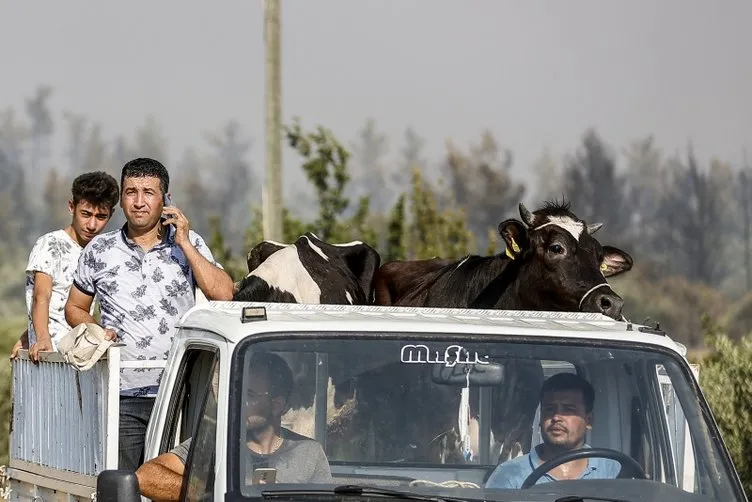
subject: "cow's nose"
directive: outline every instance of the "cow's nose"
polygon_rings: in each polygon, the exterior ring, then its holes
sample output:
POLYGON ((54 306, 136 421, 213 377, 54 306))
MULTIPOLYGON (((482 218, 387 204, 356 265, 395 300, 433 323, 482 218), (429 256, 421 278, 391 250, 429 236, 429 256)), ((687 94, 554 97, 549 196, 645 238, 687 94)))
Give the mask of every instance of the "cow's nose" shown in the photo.
POLYGON ((619 296, 613 293, 604 293, 596 296, 596 304, 601 313, 617 320, 621 319, 624 300, 619 296))

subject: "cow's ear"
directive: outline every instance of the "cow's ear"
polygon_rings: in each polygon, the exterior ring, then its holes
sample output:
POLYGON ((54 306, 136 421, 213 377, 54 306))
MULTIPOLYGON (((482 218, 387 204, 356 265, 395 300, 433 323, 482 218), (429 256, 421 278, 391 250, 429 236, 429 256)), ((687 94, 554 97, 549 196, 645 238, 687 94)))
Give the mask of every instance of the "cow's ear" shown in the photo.
POLYGON ((504 240, 506 245, 506 254, 510 259, 514 259, 522 255, 528 249, 529 245, 527 230, 520 220, 512 219, 508 219, 499 224, 499 233, 504 240))
POLYGON ((280 244, 268 241, 263 241, 250 250, 247 256, 247 264, 249 273, 258 268, 269 256, 285 247, 280 244))
POLYGON ((625 252, 617 248, 610 246, 602 246, 604 257, 600 267, 604 277, 613 277, 631 270, 633 265, 633 260, 631 256, 625 252))

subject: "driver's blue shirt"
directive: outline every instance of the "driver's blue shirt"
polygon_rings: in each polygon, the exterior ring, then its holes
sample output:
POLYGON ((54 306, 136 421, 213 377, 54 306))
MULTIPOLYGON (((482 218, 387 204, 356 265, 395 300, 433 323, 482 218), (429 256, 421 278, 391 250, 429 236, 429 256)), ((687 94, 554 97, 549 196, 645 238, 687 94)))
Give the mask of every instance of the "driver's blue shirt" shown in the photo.
MULTIPOLYGON (((535 447, 528 454, 520 456, 498 465, 494 470, 484 486, 488 488, 520 488, 527 477, 542 463, 535 447)), ((579 479, 609 479, 616 478, 621 469, 621 464, 617 461, 610 459, 593 457, 588 459, 588 464, 579 479)), ((558 480, 549 473, 544 473, 535 483, 535 485, 558 480)), ((591 448, 586 443, 583 448, 591 448)))

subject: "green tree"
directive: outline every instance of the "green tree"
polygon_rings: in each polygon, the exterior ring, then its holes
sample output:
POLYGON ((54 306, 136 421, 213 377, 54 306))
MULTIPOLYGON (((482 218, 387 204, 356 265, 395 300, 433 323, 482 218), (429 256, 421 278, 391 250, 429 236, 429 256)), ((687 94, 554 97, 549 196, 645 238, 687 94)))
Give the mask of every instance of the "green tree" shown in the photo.
POLYGON ((324 240, 332 239, 337 225, 337 219, 349 207, 349 201, 344 195, 344 189, 350 178, 347 168, 350 153, 339 141, 330 130, 321 126, 317 126, 314 132, 304 133, 301 128, 300 121, 296 118, 291 126, 284 126, 284 132, 288 143, 303 159, 302 167, 308 179, 313 184, 316 191, 319 208, 319 216, 315 223, 318 236, 324 240))
POLYGON ((469 254, 475 250, 476 244, 474 234, 467 228, 467 220, 463 209, 455 209, 451 206, 443 211, 439 211, 436 193, 424 179, 419 169, 415 168, 413 172, 410 200, 410 218, 407 249, 411 251, 408 255, 408 259, 420 259, 437 257, 448 258, 456 258, 469 254))
POLYGON ((235 249, 242 245, 243 230, 247 228, 250 223, 251 211, 251 193, 255 184, 248 156, 252 143, 250 139, 246 137, 237 121, 231 120, 226 123, 218 133, 207 134, 206 139, 212 148, 212 153, 207 162, 211 166, 207 169, 211 174, 209 182, 204 184, 204 189, 211 191, 213 201, 212 208, 214 214, 221 216, 223 227, 230 237, 229 246, 235 249))
POLYGON ((84 155, 87 124, 87 118, 83 115, 65 110, 62 115, 67 124, 68 130, 68 144, 65 153, 72 172, 79 172, 83 163, 84 155))
POLYGON ((230 247, 226 245, 224 236, 222 230, 222 224, 220 218, 216 216, 211 216, 209 220, 210 235, 208 245, 214 257, 224 268, 234 281, 238 281, 246 275, 245 270, 246 266, 240 257, 234 256, 230 247))
POLYGON ((752 379, 752 335, 746 335, 738 343, 734 343, 709 317, 705 316, 703 322, 706 335, 706 344, 713 352, 701 360, 700 382, 736 467, 747 494, 752 494, 752 421, 749 414, 752 409, 752 388, 749 384, 752 379))
POLYGON ((467 216, 467 225, 475 235, 485 239, 488 228, 496 228, 501 220, 507 215, 515 211, 526 190, 524 184, 515 180, 512 174, 513 157, 511 151, 501 147, 492 134, 488 131, 483 134, 479 145, 471 145, 468 152, 463 152, 449 141, 447 145, 447 152, 444 168, 448 183, 448 192, 442 195, 442 207, 450 207, 455 205, 464 209, 467 216))
MULTIPOLYGON (((283 208, 283 243, 292 243, 300 236, 309 231, 315 231, 312 224, 304 222, 292 216, 290 212, 287 208, 283 208)), ((246 255, 251 249, 264 240, 263 225, 263 217, 261 209, 257 204, 252 209, 252 221, 246 232, 244 242, 244 248, 246 255)))
POLYGON ((288 143, 303 159, 302 169, 314 187, 319 208, 319 214, 313 225, 313 231, 323 240, 331 242, 342 242, 356 239, 363 239, 373 244, 377 235, 368 227, 370 202, 369 197, 362 197, 358 200, 354 215, 349 218, 343 217, 351 202, 345 195, 345 190, 350 179, 349 167, 350 153, 328 128, 317 126, 313 132, 304 133, 299 121, 296 117, 291 126, 285 126, 284 131, 288 143))
POLYGON ((61 176, 56 168, 53 167, 47 172, 43 190, 45 211, 44 226, 47 230, 61 228, 70 223, 71 217, 67 209, 67 202, 70 197, 70 190, 72 181, 65 176, 61 176))
POLYGON ((147 157, 155 159, 168 166, 167 149, 167 141, 163 133, 160 125, 152 115, 148 115, 144 123, 137 130, 135 136, 135 148, 134 157, 147 157))
POLYGON ((618 245, 628 226, 631 213, 625 203, 625 177, 619 172, 616 162, 616 155, 593 129, 589 129, 583 134, 581 147, 565 160, 562 191, 564 196, 571 201, 573 212, 590 223, 605 222, 599 237, 614 239, 618 245))
POLYGON ((352 178, 347 192, 351 197, 358 198, 368 196, 373 210, 379 212, 385 211, 392 202, 391 197, 392 193, 387 183, 387 170, 384 162, 384 158, 388 151, 388 137, 377 130, 376 121, 370 117, 358 134, 358 141, 352 144, 353 159, 352 178))
POLYGON ((44 165, 50 154, 51 148, 52 137, 54 130, 54 124, 49 106, 49 99, 52 93, 52 88, 48 85, 42 85, 37 88, 33 98, 26 99, 25 106, 30 124, 30 134, 29 138, 31 144, 28 167, 28 173, 32 179, 37 179, 42 176, 45 170, 44 165))
POLYGON ((405 244, 406 231, 405 224, 405 216, 406 194, 401 194, 398 199, 396 204, 392 209, 388 225, 388 232, 386 248, 385 262, 400 260, 404 260, 407 256, 407 252, 405 244))

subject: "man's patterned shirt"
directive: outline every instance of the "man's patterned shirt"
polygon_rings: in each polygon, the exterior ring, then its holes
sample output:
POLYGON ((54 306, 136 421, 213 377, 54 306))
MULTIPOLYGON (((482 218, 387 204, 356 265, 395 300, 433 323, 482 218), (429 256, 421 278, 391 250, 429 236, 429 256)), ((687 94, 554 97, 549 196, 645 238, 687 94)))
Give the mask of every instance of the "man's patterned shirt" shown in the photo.
MULTIPOLYGON (((93 238, 82 252, 73 279, 73 284, 84 293, 97 297, 100 307, 101 325, 118 333, 118 342, 126 344, 121 350, 121 361, 165 359, 168 355, 177 322, 184 313, 196 304, 195 292, 196 286, 192 271, 182 251, 174 242, 175 229, 171 226, 162 241, 147 252, 126 236, 126 224, 121 229, 102 234, 93 238)), ((120 394, 126 396, 156 396, 163 369, 121 369, 120 394)), ((190 230, 188 239, 209 262, 221 268, 201 236, 190 230)))

